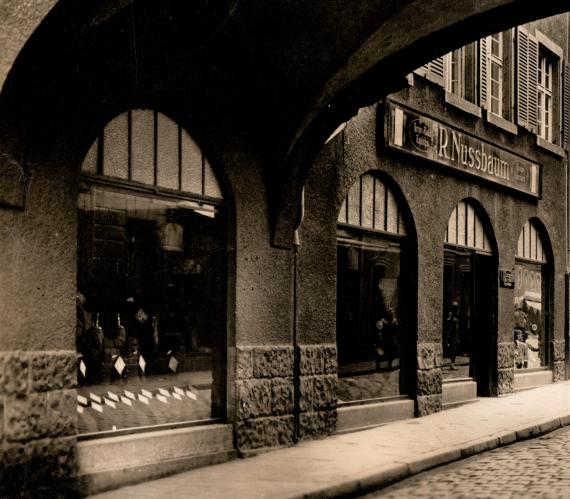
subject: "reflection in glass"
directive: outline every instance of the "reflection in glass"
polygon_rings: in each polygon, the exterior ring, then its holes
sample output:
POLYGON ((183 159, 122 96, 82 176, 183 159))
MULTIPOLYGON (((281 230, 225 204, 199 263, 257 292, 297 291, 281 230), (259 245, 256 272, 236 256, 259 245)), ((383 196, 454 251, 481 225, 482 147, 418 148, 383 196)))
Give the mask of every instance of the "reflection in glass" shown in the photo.
POLYGON ((514 320, 515 365, 516 369, 534 368, 546 365, 546 345, 544 331, 542 264, 516 261, 515 266, 514 320))
POLYGON ((337 254, 338 258, 337 307, 337 339, 339 359, 339 398, 341 402, 400 395, 400 346, 401 342, 400 317, 400 245, 395 242, 361 235, 356 237, 339 239, 337 254))
POLYGON ((470 367, 472 328, 472 309, 473 279, 471 267, 471 255, 467 252, 458 252, 446 250, 444 254, 444 296, 443 339, 443 357, 442 372, 444 378, 459 378, 471 376, 470 367))
POLYGON ((185 421, 201 420, 222 416, 224 404, 225 273, 225 230, 221 209, 192 201, 161 198, 89 183, 83 186, 79 199, 77 321, 79 432, 83 433, 185 421))

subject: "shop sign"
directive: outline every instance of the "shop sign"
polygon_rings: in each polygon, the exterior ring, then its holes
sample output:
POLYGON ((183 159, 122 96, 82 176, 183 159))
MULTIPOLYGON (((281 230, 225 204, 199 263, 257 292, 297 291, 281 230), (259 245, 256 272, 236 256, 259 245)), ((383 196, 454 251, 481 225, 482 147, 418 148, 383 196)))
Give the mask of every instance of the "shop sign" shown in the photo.
POLYGON ((539 197, 540 177, 540 166, 535 163, 443 123, 393 104, 389 102, 386 116, 387 138, 388 146, 438 163, 459 171, 508 187, 535 197, 539 197))
POLYGON ((515 284, 513 272, 512 270, 502 269, 501 268, 499 273, 500 277, 500 286, 504 288, 514 289, 515 284))

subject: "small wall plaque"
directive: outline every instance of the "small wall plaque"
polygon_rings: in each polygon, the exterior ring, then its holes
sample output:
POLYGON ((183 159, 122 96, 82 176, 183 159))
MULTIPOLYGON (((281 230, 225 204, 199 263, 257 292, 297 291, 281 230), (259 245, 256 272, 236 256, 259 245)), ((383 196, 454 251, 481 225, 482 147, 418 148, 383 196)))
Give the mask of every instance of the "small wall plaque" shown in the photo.
POLYGON ((504 288, 514 288, 515 283, 514 280, 514 275, 512 270, 502 269, 500 269, 500 286, 504 288))

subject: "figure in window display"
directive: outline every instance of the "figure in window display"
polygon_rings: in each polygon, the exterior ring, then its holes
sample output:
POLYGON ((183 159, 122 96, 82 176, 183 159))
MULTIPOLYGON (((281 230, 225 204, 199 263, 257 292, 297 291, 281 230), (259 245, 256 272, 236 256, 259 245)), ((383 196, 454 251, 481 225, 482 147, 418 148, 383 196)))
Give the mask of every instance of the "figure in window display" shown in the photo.
POLYGON ((104 356, 103 343, 103 332, 98 323, 98 314, 94 324, 92 314, 88 307, 88 302, 86 297, 79 289, 76 296, 76 343, 77 349, 85 366, 85 373, 81 372, 79 378, 81 384, 89 385, 98 383, 102 379, 103 373, 103 360, 104 356))
POLYGON ((131 354, 137 357, 138 363, 138 352, 144 359, 146 364, 145 373, 149 373, 153 371, 154 367, 159 338, 158 337, 158 321, 156 317, 152 316, 150 307, 144 303, 139 303, 133 308, 135 309, 133 325, 133 330, 130 336, 132 339, 132 349, 136 346, 136 350, 131 350, 131 354))
POLYGON ((445 328, 445 343, 448 355, 450 359, 450 370, 457 370, 455 363, 460 340, 460 331, 459 314, 458 316, 459 308, 458 302, 452 302, 450 311, 446 319, 445 328))
POLYGON ((385 316, 376 323, 377 332, 377 336, 375 344, 375 362, 376 370, 379 371, 381 362, 388 361, 388 370, 392 370, 394 360, 398 358, 398 345, 399 325, 392 306, 386 310, 385 316))

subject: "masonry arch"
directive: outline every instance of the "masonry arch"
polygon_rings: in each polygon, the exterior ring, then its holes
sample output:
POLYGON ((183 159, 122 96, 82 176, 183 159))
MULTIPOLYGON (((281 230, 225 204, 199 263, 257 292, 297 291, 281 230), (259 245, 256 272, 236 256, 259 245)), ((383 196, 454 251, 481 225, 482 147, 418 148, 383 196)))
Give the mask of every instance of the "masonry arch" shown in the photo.
POLYGON ((364 400, 371 401, 404 395, 413 395, 415 380, 417 281, 417 255, 415 226, 403 194, 395 182, 388 176, 377 171, 371 170, 359 177, 346 194, 339 211, 337 230, 337 343, 339 362, 339 401, 342 405, 364 400))
POLYGON ((456 205, 450 215, 444 238, 443 299, 443 361, 442 370, 444 381, 451 382, 456 379, 470 379, 477 383, 477 395, 489 395, 492 391, 494 366, 496 359, 497 323, 497 284, 498 252, 491 225, 483 208, 475 199, 465 198, 456 205))
POLYGON ((553 336, 552 326, 554 263, 552 248, 546 229, 539 219, 531 218, 526 221, 519 234, 515 256, 514 319, 515 366, 515 373, 526 372, 530 369, 545 368, 551 367, 552 359, 552 353, 550 347, 553 336))
POLYGON ((79 356, 78 376, 79 434, 131 432, 141 426, 148 427, 224 419, 226 412, 226 379, 228 266, 226 202, 215 173, 202 149, 184 128, 164 114, 150 109, 129 109, 113 118, 101 131, 89 149, 82 163, 78 198, 77 307, 76 343, 79 356), (143 411, 128 398, 144 403, 143 411), (118 405, 121 409, 121 419, 114 417, 118 405))

